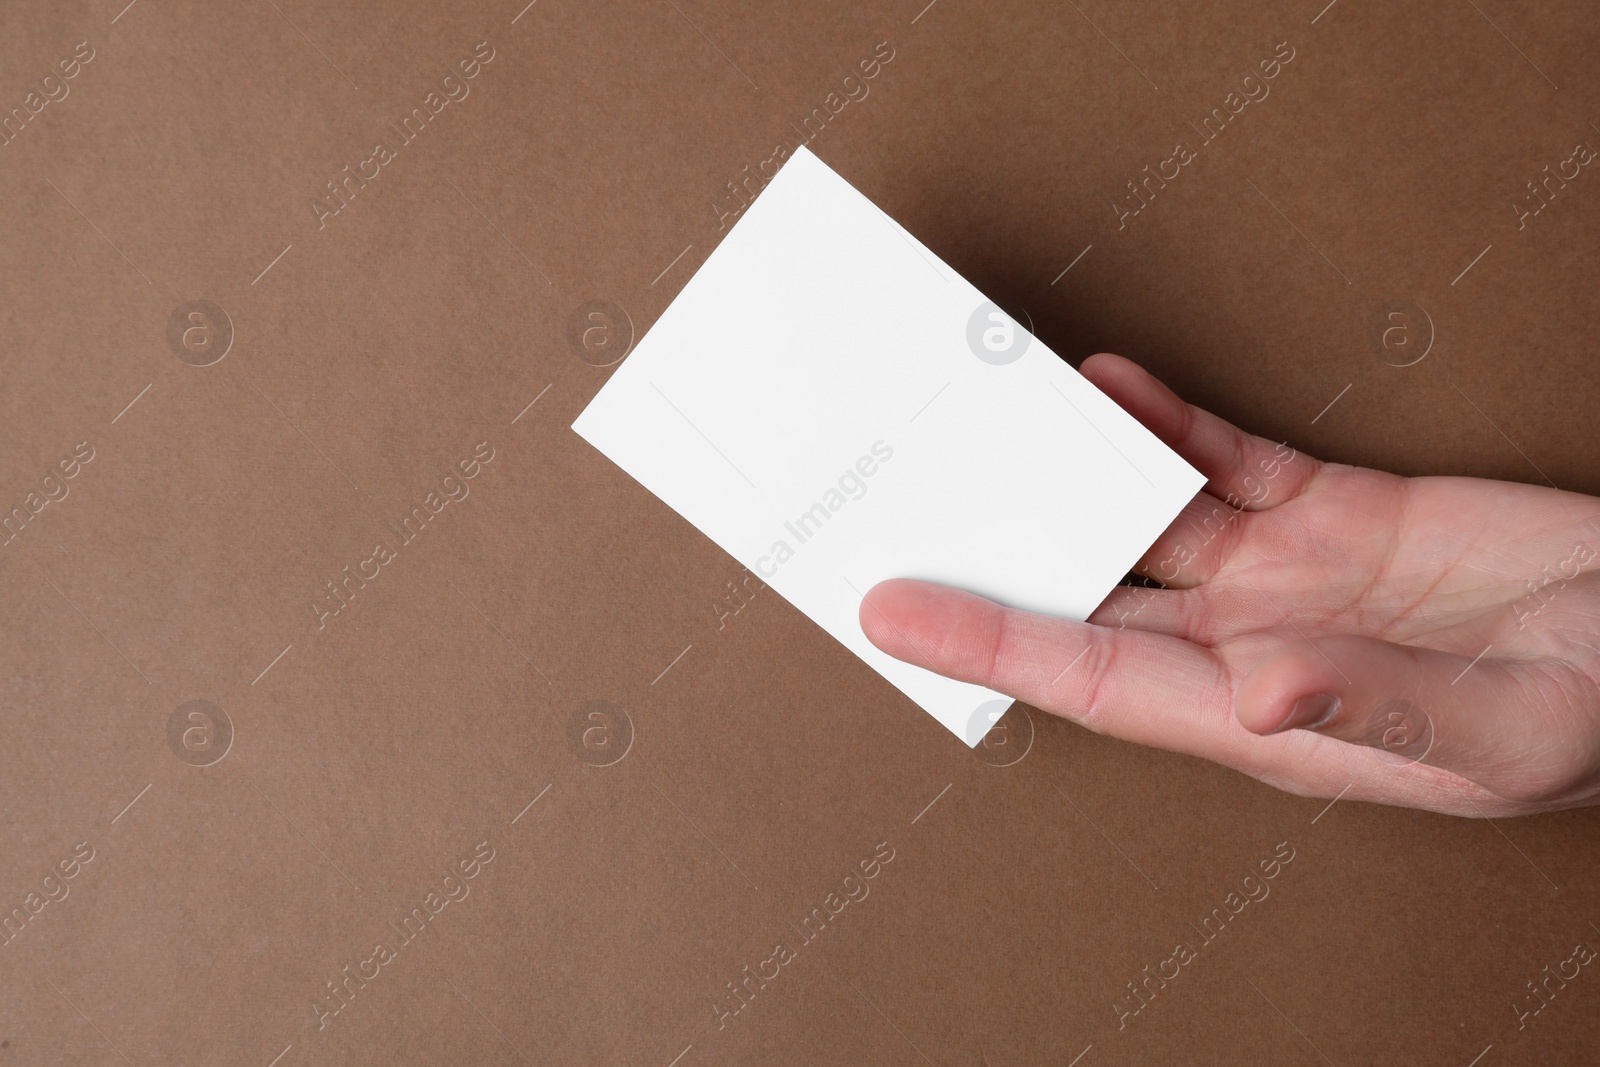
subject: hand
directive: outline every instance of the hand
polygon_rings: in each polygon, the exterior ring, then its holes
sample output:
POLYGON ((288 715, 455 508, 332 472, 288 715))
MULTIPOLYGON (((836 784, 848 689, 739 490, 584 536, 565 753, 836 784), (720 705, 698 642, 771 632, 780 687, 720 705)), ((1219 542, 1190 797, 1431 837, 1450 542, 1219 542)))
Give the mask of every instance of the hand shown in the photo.
POLYGON ((1208 758, 1300 795, 1368 800, 1470 816, 1517 814, 1600 803, 1600 499, 1541 487, 1460 477, 1413 478, 1318 461, 1247 433, 1185 402, 1131 361, 1101 353, 1084 362, 1081 373, 1209 478, 1208 483, 1135 568, 1166 588, 1118 587, 1085 623, 1008 609, 961 591, 903 578, 881 583, 866 594, 859 619, 868 638, 891 655, 945 675, 992 688, 1110 736, 1208 758))

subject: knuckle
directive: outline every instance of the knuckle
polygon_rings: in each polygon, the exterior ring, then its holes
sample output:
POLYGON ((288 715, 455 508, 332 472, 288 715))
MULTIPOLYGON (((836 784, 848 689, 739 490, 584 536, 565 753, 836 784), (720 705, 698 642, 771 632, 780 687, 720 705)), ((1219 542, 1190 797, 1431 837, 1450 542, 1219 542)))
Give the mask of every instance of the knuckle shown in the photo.
POLYGON ((1095 633, 1090 637, 1088 645, 1076 670, 1081 671, 1074 717, 1084 726, 1097 732, 1104 732, 1103 726, 1108 716, 1109 685, 1117 657, 1117 642, 1095 633))
POLYGON ((1180 400, 1178 424, 1173 438, 1184 446, 1192 443, 1198 422, 1198 410, 1195 406, 1180 400))
POLYGON ((987 628, 989 632, 984 641, 988 648, 981 676, 992 689, 1009 673, 1007 669, 1014 643, 1014 625, 1011 612, 1003 609, 993 612, 987 628))
MULTIPOLYGON (((1244 480, 1249 476, 1251 469, 1251 440, 1244 432, 1230 427, 1233 459, 1229 483, 1237 482, 1242 490, 1244 480)), ((1230 483, 1230 489, 1235 487, 1230 483)))

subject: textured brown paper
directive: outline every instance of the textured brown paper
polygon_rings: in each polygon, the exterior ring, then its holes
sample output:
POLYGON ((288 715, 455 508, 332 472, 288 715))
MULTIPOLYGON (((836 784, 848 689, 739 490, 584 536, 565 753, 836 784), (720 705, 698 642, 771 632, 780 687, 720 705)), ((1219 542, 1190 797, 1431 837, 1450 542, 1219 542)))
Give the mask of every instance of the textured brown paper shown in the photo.
POLYGON ((0 189, 6 354, 0 364, 4 724, 0 1061, 20 1063, 941 1063, 1533 1063, 1592 1059, 1600 981, 1574 948, 1600 944, 1593 814, 1477 822, 1286 794, 1195 760, 1121 745, 1027 708, 971 752, 570 432, 571 421, 720 238, 782 154, 803 142, 1071 361, 1107 349, 1138 359, 1196 403, 1319 457, 1412 473, 1466 473, 1598 492, 1592 358, 1600 179, 1577 146, 1600 146, 1589 4, 932 4, 781 6, 694 2, 322 5, 286 0, 223 4, 39 4, 0 15, 0 189))

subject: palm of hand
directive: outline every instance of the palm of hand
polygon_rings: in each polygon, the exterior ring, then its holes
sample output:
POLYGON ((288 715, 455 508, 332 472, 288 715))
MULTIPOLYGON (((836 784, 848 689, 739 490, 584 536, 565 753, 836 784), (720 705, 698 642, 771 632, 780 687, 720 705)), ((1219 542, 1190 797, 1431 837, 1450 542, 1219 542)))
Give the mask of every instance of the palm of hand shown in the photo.
POLYGON ((1167 588, 1120 587, 1085 624, 1006 610, 964 593, 899 580, 875 587, 861 613, 863 628, 884 650, 942 673, 985 684, 1104 733, 1213 759, 1295 793, 1377 800, 1467 815, 1494 815, 1576 806, 1600 796, 1600 500, 1550 489, 1468 478, 1407 478, 1314 460, 1250 436, 1182 401, 1128 361, 1097 355, 1083 372, 1211 479, 1206 488, 1153 546, 1138 569, 1167 588), (1318 693, 1338 698, 1337 709, 1323 721, 1327 701, 1302 700, 1318 693))

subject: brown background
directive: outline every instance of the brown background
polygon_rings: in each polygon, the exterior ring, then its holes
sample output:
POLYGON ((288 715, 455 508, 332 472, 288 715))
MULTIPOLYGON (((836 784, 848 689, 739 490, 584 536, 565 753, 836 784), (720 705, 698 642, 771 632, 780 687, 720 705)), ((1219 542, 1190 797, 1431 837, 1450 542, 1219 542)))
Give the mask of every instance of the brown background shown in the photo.
POLYGON ((1600 980, 1587 969, 1520 1032, 1512 1004, 1582 939, 1600 945, 1594 814, 1482 822, 1283 795, 1229 771, 1099 738, 1036 711, 1033 748, 1006 768, 971 752, 768 590, 719 624, 717 603, 741 569, 567 428, 608 374, 578 358, 566 321, 589 300, 615 301, 641 334, 719 240, 716 204, 885 40, 895 57, 811 144, 824 159, 1073 362, 1104 348, 1136 357, 1194 401, 1317 456, 1412 473, 1468 473, 1598 492, 1592 338, 1600 177, 1588 168, 1520 231, 1512 204, 1541 170, 1600 140, 1594 5, 1506 0, 1429 4, 1001 2, 740 4, 711 0, 363 5, 95 1, 0 12, 0 109, 16 106, 82 40, 96 56, 0 153, 4 354, 0 367, 0 507, 11 509, 80 441, 96 456, 0 555, 4 692, 0 912, 10 913, 80 841, 95 858, 0 951, 0 1063, 77 1063, 905 1063, 1524 1063, 1592 1061, 1600 980), (484 39, 497 52, 470 88, 321 230, 307 203, 484 39), (319 633, 309 603, 482 440, 496 457, 442 515, 319 633), (484 839, 495 862, 323 1030, 311 1002, 484 839), (1255 103, 1120 232, 1110 204, 1283 41, 1296 55, 1255 103), (1113 1005, 1282 841, 1296 858, 1199 958, 1120 1031, 1113 1005), (711 1005, 744 966, 765 959, 880 841, 895 859, 722 1030, 711 1005), (165 338, 168 315, 195 298, 220 304, 236 332, 227 358, 203 369, 179 360, 165 338), (222 707, 237 733, 220 763, 191 767, 167 743, 172 710, 200 698, 222 707), (573 717, 591 699, 625 708, 635 734, 625 759, 604 768, 573 736, 573 717), (1368 328, 1411 304, 1431 318, 1433 346, 1416 366, 1388 366, 1368 328))

